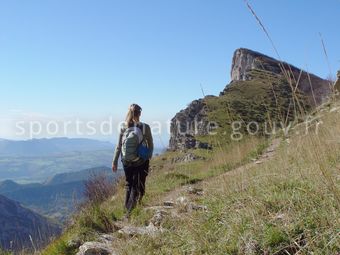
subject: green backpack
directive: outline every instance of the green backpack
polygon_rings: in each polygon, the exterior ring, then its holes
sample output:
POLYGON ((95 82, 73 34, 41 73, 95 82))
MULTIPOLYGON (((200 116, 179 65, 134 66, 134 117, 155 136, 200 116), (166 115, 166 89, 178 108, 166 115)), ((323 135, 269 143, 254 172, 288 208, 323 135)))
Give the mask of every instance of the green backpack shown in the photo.
POLYGON ((122 141, 122 158, 124 165, 130 165, 136 162, 140 161, 140 157, 138 155, 138 149, 139 145, 143 142, 144 139, 142 131, 139 127, 129 127, 131 128, 126 128, 123 134, 122 141))

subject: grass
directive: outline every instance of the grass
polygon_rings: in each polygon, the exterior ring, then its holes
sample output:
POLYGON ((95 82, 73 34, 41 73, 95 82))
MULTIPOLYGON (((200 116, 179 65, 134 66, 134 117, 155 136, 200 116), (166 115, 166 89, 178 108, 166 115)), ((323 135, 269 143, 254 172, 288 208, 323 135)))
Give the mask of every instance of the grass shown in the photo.
MULTIPOLYGON (((246 170, 230 171, 258 157, 268 145, 265 122, 271 123, 270 129, 277 126, 280 121, 284 128, 290 122, 298 123, 302 119, 297 119, 293 105, 297 99, 304 110, 310 110, 307 101, 298 91, 291 93, 291 86, 284 77, 259 70, 252 70, 253 81, 236 82, 227 87, 225 95, 219 97, 206 99, 209 120, 217 121, 219 127, 215 136, 200 136, 199 140, 213 145, 214 150, 189 150, 184 153, 192 153, 204 159, 186 163, 173 163, 177 157, 183 156, 183 152, 168 152, 154 159, 151 166, 151 172, 147 182, 147 193, 142 206, 135 209, 131 217, 131 225, 145 226, 151 217, 151 212, 142 209, 146 205, 162 204, 165 194, 187 184, 195 184, 204 180, 205 196, 195 201, 208 207, 208 212, 197 212, 177 218, 168 217, 162 226, 168 231, 157 237, 142 237, 128 238, 116 243, 115 249, 121 254, 293 254, 298 251, 302 254, 335 254, 340 251, 339 240, 340 220, 339 209, 339 188, 340 150, 335 142, 337 138, 334 130, 340 131, 340 118, 332 113, 322 114, 325 129, 317 135, 310 129, 308 134, 302 136, 304 124, 296 125, 278 150, 275 158, 246 170), (258 136, 246 136, 247 126, 252 120, 260 123, 258 136), (233 134, 232 122, 242 120, 240 131, 243 138, 235 142, 231 136, 233 134), (231 172, 221 179, 220 174, 231 172)), ((123 217, 124 180, 118 184, 116 193, 100 204, 90 204, 83 208, 74 218, 73 223, 60 239, 51 244, 42 254, 51 255, 71 255, 77 252, 67 243, 71 239, 86 241, 93 241, 99 233, 111 233, 114 229, 114 222, 123 217)), ((319 117, 320 109, 314 117, 319 117)))
MULTIPOLYGON (((261 165, 254 166, 251 170, 232 173, 224 178, 214 178, 205 187, 206 195, 198 201, 209 208, 208 212, 199 212, 174 219, 170 218, 165 222, 169 231, 156 238, 143 237, 132 239, 119 248, 119 254, 265 254, 336 254, 340 253, 340 206, 339 202, 340 182, 340 148, 337 141, 340 130, 340 116, 337 112, 322 114, 322 127, 316 135, 316 129, 310 128, 308 135, 296 135, 296 130, 290 134, 290 138, 283 141, 274 158, 261 165)), ((305 126, 301 125, 297 128, 302 134, 305 126)))
MULTIPOLYGON (((309 127, 309 134, 304 134, 305 126, 301 124, 295 127, 277 150, 275 158, 260 165, 256 165, 247 171, 231 172, 225 179, 216 177, 259 156, 268 145, 268 140, 263 138, 249 137, 239 142, 229 143, 216 148, 212 151, 202 150, 189 151, 206 159, 187 163, 171 163, 179 154, 175 152, 169 152, 155 159, 152 163, 152 170, 147 183, 148 190, 143 205, 161 204, 166 193, 185 184, 206 180, 205 196, 195 202, 208 206, 208 212, 195 212, 190 215, 185 214, 180 218, 167 218, 163 225, 167 231, 158 237, 139 237, 124 239, 115 246, 120 254, 266 254, 294 254, 298 251, 302 254, 335 254, 340 251, 339 233, 340 229, 339 190, 340 149, 337 143, 337 135, 340 131, 340 118, 335 111, 331 112, 332 106, 328 105, 321 115, 313 116, 321 119, 323 127, 316 136, 314 127, 309 127)), ((124 183, 122 180, 115 195, 103 203, 95 207, 83 209, 75 219, 75 223, 63 236, 48 247, 42 254, 70 255, 75 253, 67 243, 71 238, 78 238, 83 241, 93 240, 98 232, 112 232, 110 223, 123 216, 124 183)), ((146 225, 151 217, 151 213, 140 207, 133 212, 131 221, 132 225, 146 225)))
POLYGON ((218 97, 206 97, 205 102, 207 110, 207 116, 209 120, 217 124, 216 135, 212 136, 202 136, 196 137, 199 141, 209 143, 215 148, 224 147, 229 144, 234 140, 241 140, 245 135, 252 134, 268 137, 273 136, 277 130, 293 125, 302 120, 296 116, 300 116, 294 108, 295 100, 299 100, 299 104, 303 109, 305 113, 311 110, 308 98, 297 90, 293 93, 290 85, 284 75, 274 74, 267 71, 254 69, 248 73, 252 78, 252 80, 244 81, 237 81, 232 83, 226 87, 222 95, 218 97))
MULTIPOLYGON (((275 75, 263 70, 253 70, 249 73, 253 78, 252 80, 235 82, 229 85, 225 90, 224 95, 216 98, 207 98, 207 104, 210 110, 209 115, 209 120, 215 120, 223 130, 228 134, 230 130, 233 121, 241 121, 242 125, 242 130, 245 130, 247 124, 255 121, 260 124, 258 133, 265 134, 265 129, 264 122, 268 123, 267 131, 271 131, 272 127, 282 122, 285 124, 290 121, 295 121, 296 114, 294 113, 291 87, 282 75, 275 75)), ((307 112, 310 108, 307 102, 307 98, 297 91, 295 96, 299 99, 304 106, 307 112)))
MULTIPOLYGON (((188 163, 171 163, 173 158, 177 157, 179 153, 173 152, 169 152, 161 156, 154 159, 151 166, 152 171, 147 181, 147 193, 143 204, 151 204, 163 203, 162 199, 167 192, 184 185, 197 182, 218 175, 231 169, 243 163, 248 162, 262 152, 264 144, 268 142, 264 139, 253 137, 249 138, 239 142, 235 142, 234 146, 226 146, 216 153, 204 150, 196 150, 191 152, 204 156, 206 160, 196 161, 188 163), (222 154, 226 156, 222 160, 221 156, 222 154)), ((75 254, 76 251, 71 249, 67 244, 67 240, 74 239, 81 239, 81 241, 88 241, 93 239, 97 233, 109 233, 113 231, 115 220, 123 217, 124 213, 123 207, 124 195, 125 196, 123 179, 118 185, 116 194, 101 204, 90 204, 82 209, 74 218, 74 222, 60 239, 51 244, 42 254, 51 255, 68 255, 75 254)), ((152 215, 140 207, 133 212, 131 219, 132 224, 139 225, 145 225, 152 215)))

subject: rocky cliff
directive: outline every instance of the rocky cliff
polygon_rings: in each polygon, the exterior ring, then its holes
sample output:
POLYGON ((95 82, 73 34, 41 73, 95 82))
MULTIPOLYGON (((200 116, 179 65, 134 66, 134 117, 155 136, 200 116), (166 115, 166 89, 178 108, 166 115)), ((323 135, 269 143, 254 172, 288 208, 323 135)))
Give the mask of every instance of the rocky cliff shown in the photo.
POLYGON ((248 49, 240 48, 235 51, 232 62, 231 75, 231 82, 240 81, 252 80, 251 70, 263 70, 275 74, 284 76, 287 78, 294 88, 296 87, 308 97, 311 104, 319 105, 325 100, 331 92, 329 81, 323 79, 313 74, 307 72, 294 66, 267 56, 265 55, 248 49))
POLYGON ((61 230, 59 226, 50 222, 45 218, 23 207, 18 203, 0 195, 0 245, 3 249, 10 250, 20 250, 24 248, 32 248, 33 245, 38 248, 48 243, 53 236, 60 234, 61 230))
MULTIPOLYGON (((206 135, 208 132, 207 127, 208 125, 206 104, 204 99, 200 99, 194 101, 185 109, 176 114, 176 116, 172 119, 170 128, 171 132, 170 142, 169 146, 171 150, 184 150, 190 148, 207 148, 210 146, 208 144, 200 142, 196 140, 195 136, 202 135, 206 135)), ((212 97, 211 95, 207 98, 212 97)))
POLYGON ((227 85, 218 98, 210 96, 203 99, 195 100, 185 109, 181 111, 172 119, 171 126, 171 135, 169 147, 173 150, 178 150, 197 148, 210 148, 211 146, 205 143, 198 141, 197 137, 206 135, 209 129, 208 124, 208 113, 212 111, 216 111, 215 117, 220 120, 218 124, 221 126, 230 125, 231 121, 237 119, 247 122, 255 121, 263 123, 268 117, 272 120, 283 118, 294 118, 292 87, 294 88, 295 97, 301 99, 304 109, 307 110, 320 104, 326 100, 331 92, 330 85, 328 81, 314 75, 306 72, 294 66, 248 49, 236 49, 232 60, 231 77, 231 83, 227 85), (213 106, 207 106, 208 101, 213 106), (220 115, 230 115, 224 117, 220 115))

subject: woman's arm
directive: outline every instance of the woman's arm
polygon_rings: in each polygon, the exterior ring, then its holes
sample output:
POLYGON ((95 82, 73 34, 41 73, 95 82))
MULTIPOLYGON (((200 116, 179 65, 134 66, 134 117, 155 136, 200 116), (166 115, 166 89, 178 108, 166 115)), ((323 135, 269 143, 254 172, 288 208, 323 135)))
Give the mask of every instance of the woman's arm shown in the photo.
POLYGON ((113 158, 112 165, 114 171, 118 170, 117 169, 118 163, 118 161, 121 153, 122 145, 123 132, 122 129, 119 135, 118 142, 116 146, 113 158))

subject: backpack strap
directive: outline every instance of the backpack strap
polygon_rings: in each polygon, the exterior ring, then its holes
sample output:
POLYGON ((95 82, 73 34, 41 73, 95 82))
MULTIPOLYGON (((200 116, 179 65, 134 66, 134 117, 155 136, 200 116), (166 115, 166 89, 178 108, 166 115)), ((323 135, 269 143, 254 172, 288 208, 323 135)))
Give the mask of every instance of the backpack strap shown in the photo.
POLYGON ((142 144, 145 140, 145 134, 144 136, 145 132, 145 123, 141 122, 140 122, 135 126, 138 127, 142 132, 143 138, 141 142, 139 143, 142 144))

